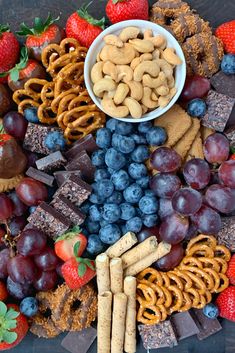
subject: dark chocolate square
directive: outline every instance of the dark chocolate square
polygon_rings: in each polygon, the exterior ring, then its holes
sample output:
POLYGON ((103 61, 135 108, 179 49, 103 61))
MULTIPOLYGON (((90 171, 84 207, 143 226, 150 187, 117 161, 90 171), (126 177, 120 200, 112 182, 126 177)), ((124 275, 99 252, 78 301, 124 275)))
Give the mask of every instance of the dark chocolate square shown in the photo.
POLYGON ((155 325, 138 325, 138 329, 143 343, 144 348, 147 350, 151 349, 155 349, 169 347, 173 347, 177 345, 178 345, 177 339, 172 325, 169 319, 165 321, 155 325))
POLYGON ((170 319, 170 320, 172 324, 178 340, 186 339, 186 338, 190 337, 199 333, 199 330, 192 316, 189 311, 185 311, 187 312, 180 312, 173 315, 170 319))
POLYGON ((199 331, 199 333, 197 335, 198 339, 201 340, 205 339, 214 334, 222 330, 222 327, 217 319, 210 319, 205 316, 202 309, 192 309, 191 313, 198 327, 199 331))
POLYGON ((61 344, 65 349, 72 353, 87 353, 90 347, 96 338, 97 334, 97 330, 92 327, 84 329, 82 331, 78 332, 69 332, 62 341, 61 344))
POLYGON ((52 206, 59 212, 65 216, 67 218, 75 225, 80 225, 84 222, 86 217, 73 203, 63 196, 62 195, 55 198, 54 198, 50 204, 52 206))
POLYGON ((66 159, 65 159, 60 151, 55 151, 57 152, 52 153, 47 156, 36 161, 36 165, 39 170, 46 172, 51 172, 57 169, 59 169, 63 167, 66 163, 66 159))
POLYGON ((234 147, 235 147, 235 126, 231 127, 224 132, 224 133, 228 139, 230 143, 231 146, 234 147))
POLYGON ((235 75, 227 75, 221 71, 219 71, 219 72, 212 76, 210 80, 211 84, 216 92, 224 94, 233 98, 235 98, 235 75))
POLYGON ((98 149, 98 147, 92 134, 90 134, 82 138, 75 142, 71 148, 65 153, 65 156, 69 161, 73 159, 77 156, 77 154, 84 150, 89 154, 90 154, 98 149))
POLYGON ((57 184, 59 187, 63 184, 66 179, 67 179, 72 175, 74 175, 80 178, 81 178, 81 172, 80 170, 76 170, 74 171, 60 171, 54 172, 54 174, 57 184))
POLYGON ((76 170, 80 170, 82 175, 82 178, 87 181, 92 182, 94 178, 94 174, 96 169, 93 165, 90 158, 87 153, 86 151, 81 151, 81 152, 77 154, 77 156, 73 159, 65 166, 66 170, 71 171, 76 170))
POLYGON ((226 246, 230 251, 234 252, 235 250, 235 216, 231 216, 233 217, 221 217, 222 225, 222 227, 216 237, 218 241, 218 243, 226 246))
POLYGON ((26 171, 26 175, 32 178, 45 184, 49 186, 53 186, 54 181, 54 177, 41 171, 36 169, 32 167, 31 167, 26 171))

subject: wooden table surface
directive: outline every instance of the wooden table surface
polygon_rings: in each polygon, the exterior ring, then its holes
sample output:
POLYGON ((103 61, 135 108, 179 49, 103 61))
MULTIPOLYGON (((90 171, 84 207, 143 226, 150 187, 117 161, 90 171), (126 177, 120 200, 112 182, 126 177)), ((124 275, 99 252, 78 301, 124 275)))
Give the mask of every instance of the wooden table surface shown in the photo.
MULTIPOLYGON (((84 0, 0 0, 0 23, 9 23, 13 31, 19 29, 19 24, 23 21, 31 25, 33 18, 37 16, 45 17, 49 11, 56 16, 61 15, 60 24, 64 25, 67 17, 82 4, 89 2, 84 0)), ((223 330, 204 341, 200 341, 195 337, 190 338, 180 342, 178 346, 172 349, 151 350, 155 353, 235 353, 235 324, 225 320, 222 322, 223 330)), ((224 22, 235 18, 235 0, 192 0, 187 2, 205 19, 209 21, 214 28, 224 22)), ((44 339, 40 339, 30 333, 17 347, 11 350, 12 353, 64 353, 69 352, 61 347, 61 341, 66 334, 63 334, 54 339, 48 340, 44 339)), ((105 10, 106 0, 94 0, 90 8, 90 12, 98 18, 104 16, 105 10)), ((138 344, 138 353, 142 353, 146 352, 141 343, 138 344)), ((94 343, 88 353, 96 353, 96 346, 94 343)), ((153 0, 148 3, 153 4, 153 0)))

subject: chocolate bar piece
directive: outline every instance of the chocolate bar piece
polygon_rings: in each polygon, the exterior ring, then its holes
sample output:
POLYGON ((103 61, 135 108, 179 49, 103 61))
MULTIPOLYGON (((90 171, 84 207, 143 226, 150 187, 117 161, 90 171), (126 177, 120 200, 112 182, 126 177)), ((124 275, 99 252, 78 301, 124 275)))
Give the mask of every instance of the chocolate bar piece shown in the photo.
POLYGON ((65 216, 67 218, 75 225, 81 225, 85 220, 86 216, 70 201, 65 197, 61 195, 53 199, 51 203, 49 204, 52 206, 59 212, 65 216))
POLYGON ((153 349, 176 346, 178 344, 176 336, 172 325, 169 319, 165 321, 160 323, 156 325, 138 325, 138 329, 142 339, 143 345, 146 350, 153 349))
POLYGON ((73 171, 58 171, 54 173, 55 178, 58 186, 61 186, 67 178, 68 178, 72 175, 74 175, 80 178, 81 178, 81 172, 80 170, 77 170, 73 171))
POLYGON ((97 334, 97 330, 92 327, 90 327, 78 332, 69 332, 62 341, 61 344, 65 349, 72 353, 87 353, 90 347, 96 338, 97 334))
POLYGON ((199 330, 194 320, 189 311, 185 311, 187 312, 180 312, 173 315, 170 319, 170 320, 172 324, 178 340, 186 339, 186 338, 190 337, 199 333, 199 330))
POLYGON ((62 214, 44 202, 42 202, 37 208, 28 218, 28 222, 29 222, 34 226, 39 229, 40 229, 45 232, 48 236, 54 239, 55 239, 60 235, 67 231, 70 228, 71 224, 70 220, 62 214))
POLYGON ((210 90, 208 94, 206 102, 207 104, 207 112, 201 121, 204 126, 214 129, 217 131, 222 132, 224 131, 226 126, 228 122, 234 106, 235 100, 235 98, 232 98, 226 95, 210 90))
POLYGON ((29 122, 27 128, 26 134, 25 134, 23 147, 27 150, 32 151, 30 152, 35 152, 47 155, 51 153, 51 151, 44 145, 44 141, 48 133, 56 131, 63 132, 60 128, 45 126, 37 124, 34 124, 29 122))
POLYGON ((81 179, 74 175, 72 175, 67 179, 65 181, 56 192, 54 195, 54 199, 55 198, 59 196, 64 196, 77 206, 80 206, 83 202, 87 200, 90 195, 92 191, 92 187, 81 179))
POLYGON ((234 126, 230 128, 225 131, 224 133, 228 139, 230 143, 231 146, 234 147, 235 147, 235 126, 234 126))
POLYGON ((199 332, 197 335, 198 339, 201 340, 205 339, 223 329, 222 328, 222 327, 217 319, 210 319, 205 316, 202 309, 192 309, 192 315, 198 327, 199 331, 199 332))
POLYGON ((221 217, 222 225, 222 227, 216 237, 218 241, 218 243, 226 246, 232 252, 234 252, 235 250, 235 216, 231 216, 233 217, 221 217))
POLYGON ((88 135, 82 138, 75 142, 71 148, 65 153, 65 156, 69 161, 75 158, 77 155, 78 154, 84 150, 89 154, 90 154, 98 149, 98 147, 91 133, 88 135))
POLYGON ((216 92, 224 94, 233 98, 235 98, 235 75, 227 75, 221 71, 220 71, 213 76, 212 76, 210 80, 211 84, 216 92))
POLYGON ((65 159, 60 151, 57 151, 47 156, 36 161, 36 165, 38 169, 45 172, 49 172, 60 168, 64 166, 66 162, 66 159, 65 159))
POLYGON ((86 152, 87 151, 81 151, 81 152, 77 154, 77 156, 73 159, 65 166, 66 170, 71 171, 76 170, 80 170, 83 178, 88 181, 91 182, 92 182, 94 178, 94 174, 96 169, 93 165, 90 158, 86 152))
POLYGON ((49 186, 53 186, 54 178, 54 177, 41 171, 36 169, 32 167, 31 167, 26 171, 26 175, 32 178, 45 184, 49 186))

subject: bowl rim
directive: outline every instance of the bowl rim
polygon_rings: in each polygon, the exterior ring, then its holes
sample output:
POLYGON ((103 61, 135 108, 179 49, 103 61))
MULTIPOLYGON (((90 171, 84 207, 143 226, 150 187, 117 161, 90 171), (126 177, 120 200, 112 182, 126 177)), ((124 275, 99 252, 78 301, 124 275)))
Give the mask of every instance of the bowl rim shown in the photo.
POLYGON ((90 75, 91 68, 90 67, 90 61, 91 57, 97 56, 98 51, 96 48, 107 34, 111 34, 117 31, 130 26, 137 27, 141 28, 141 24, 145 30, 147 23, 155 32, 160 31, 167 39, 170 38, 173 43, 174 48, 182 60, 180 76, 181 74, 180 84, 177 88, 177 92, 166 107, 162 108, 157 108, 142 116, 141 118, 137 119, 134 118, 129 115, 124 118, 110 117, 122 121, 134 123, 138 123, 153 120, 161 116, 167 112, 177 101, 183 89, 185 83, 186 77, 186 62, 184 54, 182 49, 179 43, 175 37, 168 31, 163 27, 153 22, 144 20, 132 20, 122 21, 108 27, 98 35, 88 50, 84 65, 84 75, 85 85, 88 92, 92 100, 98 107, 102 111, 108 116, 109 116, 104 110, 102 106, 98 97, 96 97, 93 91, 92 86, 90 75))

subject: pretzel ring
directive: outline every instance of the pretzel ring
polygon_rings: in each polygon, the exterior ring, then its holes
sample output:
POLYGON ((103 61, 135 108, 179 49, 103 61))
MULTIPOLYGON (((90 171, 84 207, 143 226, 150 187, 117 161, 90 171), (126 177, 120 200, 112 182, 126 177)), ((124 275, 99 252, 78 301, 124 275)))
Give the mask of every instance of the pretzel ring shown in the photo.
POLYGON ((210 291, 215 292, 218 290, 218 289, 220 285, 220 280, 218 272, 217 272, 211 268, 204 268, 203 271, 205 271, 207 273, 213 278, 214 282, 214 286, 213 290, 210 291))
POLYGON ((207 304, 211 302, 212 300, 212 296, 211 292, 207 290, 205 294, 206 298, 206 302, 207 304))
POLYGON ((217 257, 221 257, 225 260, 228 262, 231 258, 231 254, 228 248, 227 248, 223 245, 217 245, 215 249, 215 256, 217 257), (220 255, 221 253, 221 256, 220 255))
POLYGON ((219 272, 220 272, 220 266, 216 260, 215 258, 210 258, 198 257, 200 258, 196 258, 202 263, 203 267, 203 269, 208 268, 212 268, 214 271, 219 272))
POLYGON ((184 270, 192 272, 198 275, 204 279, 205 279, 206 283, 207 283, 207 287, 205 287, 209 290, 213 290, 215 286, 213 278, 207 273, 205 271, 195 267, 192 267, 183 265, 182 268, 184 270))
POLYGON ((162 317, 161 312, 157 307, 148 303, 143 303, 142 305, 141 303, 137 314, 137 321, 147 325, 152 325, 156 324, 160 322, 162 317), (150 314, 150 313, 146 311, 147 308, 150 312, 150 309, 153 313, 154 314, 150 314))
POLYGON ((202 263, 200 262, 199 258, 194 257, 190 256, 187 256, 183 258, 179 266, 180 268, 182 263, 182 265, 185 265, 195 266, 202 269, 203 267, 202 263))
POLYGON ((175 282, 175 283, 180 290, 182 291, 184 290, 184 286, 181 280, 174 272, 175 271, 169 271, 168 273, 167 271, 167 276, 169 277, 171 281, 175 282))
POLYGON ((190 240, 187 246, 187 250, 190 250, 192 247, 193 246, 197 244, 198 245, 207 245, 214 250, 217 244, 217 241, 215 237, 210 235, 207 235, 201 234, 196 237, 190 240))
POLYGON ((174 273, 181 278, 183 278, 181 279, 185 282, 184 285, 184 290, 186 291, 190 288, 191 288, 193 283, 190 277, 184 272, 176 268, 175 270, 174 268, 174 273))
POLYGON ((171 306, 172 302, 172 296, 170 292, 167 288, 163 287, 161 287, 162 290, 164 294, 165 298, 164 306, 167 308, 169 308, 171 306))
POLYGON ((185 272, 193 281, 193 282, 195 285, 199 293, 199 294, 204 295, 206 290, 206 286, 204 282, 201 278, 197 276, 193 273, 189 271, 183 270, 181 271, 185 272))
POLYGON ((167 274, 167 273, 162 272, 161 274, 163 281, 163 285, 168 288, 169 288, 170 284, 170 279, 167 274))
POLYGON ((225 274, 226 274, 228 267, 228 263, 223 258, 219 257, 215 257, 214 260, 219 264, 220 268, 220 270, 218 272, 225 274))
POLYGON ((165 300, 165 296, 163 291, 161 287, 158 285, 148 281, 149 280, 142 279, 144 280, 139 280, 138 283, 144 284, 149 287, 152 288, 156 296, 157 293, 155 304, 163 304, 165 300))
POLYGON ((207 301, 205 295, 200 294, 200 298, 199 303, 195 306, 194 307, 194 308, 201 309, 207 304, 207 301))
POLYGON ((220 278, 220 284, 219 288, 214 292, 219 293, 225 290, 229 285, 229 279, 225 274, 221 273, 218 274, 220 278), (222 285, 221 283, 222 281, 222 285))
POLYGON ((24 114, 24 110, 28 108, 34 107, 38 108, 40 105, 40 103, 33 101, 35 100, 30 99, 26 99, 24 100, 18 104, 18 112, 23 115, 24 114))
POLYGON ((62 99, 66 96, 72 93, 76 94, 77 96, 80 93, 82 88, 79 85, 78 87, 69 89, 69 90, 62 92, 59 96, 55 97, 51 104, 51 108, 54 113, 57 113, 58 111, 59 104, 62 99))
POLYGON ((187 249, 186 252, 187 256, 202 256, 212 258, 214 257, 214 253, 213 249, 209 247, 210 246, 204 244, 200 245, 201 244, 195 244, 197 245, 193 245, 190 249, 187 249))
POLYGON ((38 118, 41 123, 44 123, 50 125, 54 124, 57 120, 57 116, 53 113, 50 106, 49 107, 46 101, 45 103, 41 104, 38 108, 38 118))
POLYGON ((41 91, 41 98, 42 102, 46 102, 47 103, 48 101, 48 105, 50 105, 52 100, 54 99, 54 82, 46 82, 48 83, 44 85, 41 91))
POLYGON ((161 313, 161 321, 165 321, 167 318, 167 314, 168 316, 167 311, 165 305, 161 305, 161 304, 159 305, 158 303, 158 307, 161 313))
POLYGON ((192 309, 192 301, 189 294, 187 292, 183 292, 183 304, 181 308, 178 310, 181 312, 188 311, 191 307, 192 309))
POLYGON ((154 291, 151 287, 146 284, 141 283, 137 285, 137 289, 140 290, 143 295, 143 297, 140 296, 142 295, 138 295, 141 299, 148 302, 152 305, 156 304, 156 299, 157 301, 156 295, 154 291))
POLYGON ((188 290, 187 288, 187 293, 190 294, 192 302, 192 307, 196 307, 199 303, 200 299, 200 295, 198 291, 194 288, 189 288, 188 290))
POLYGON ((174 305, 168 309, 168 313, 170 313, 170 314, 176 311, 179 311, 183 304, 183 294, 181 290, 175 286, 171 285, 168 288, 168 289, 172 294, 173 298, 175 298, 174 305))

